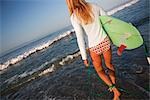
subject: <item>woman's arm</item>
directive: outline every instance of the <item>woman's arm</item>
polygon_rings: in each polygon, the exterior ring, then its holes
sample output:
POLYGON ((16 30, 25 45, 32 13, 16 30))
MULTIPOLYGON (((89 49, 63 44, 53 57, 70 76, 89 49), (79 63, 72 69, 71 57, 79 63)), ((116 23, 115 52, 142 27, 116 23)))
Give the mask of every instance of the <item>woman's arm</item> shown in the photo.
POLYGON ((88 59, 87 58, 86 50, 84 38, 84 32, 82 27, 77 21, 72 18, 71 17, 71 21, 72 25, 74 28, 76 34, 78 46, 80 50, 83 61, 84 60, 88 59))

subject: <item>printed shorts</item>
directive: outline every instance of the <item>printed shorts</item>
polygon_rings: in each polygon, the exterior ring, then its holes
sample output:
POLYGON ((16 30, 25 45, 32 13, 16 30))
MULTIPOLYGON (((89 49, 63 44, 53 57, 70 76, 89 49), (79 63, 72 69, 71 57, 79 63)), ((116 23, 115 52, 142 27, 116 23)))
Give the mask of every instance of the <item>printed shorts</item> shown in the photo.
POLYGON ((101 54, 109 50, 110 49, 110 45, 111 45, 110 41, 108 37, 106 37, 102 42, 97 45, 93 47, 89 48, 90 51, 95 52, 95 53, 100 55, 101 54))

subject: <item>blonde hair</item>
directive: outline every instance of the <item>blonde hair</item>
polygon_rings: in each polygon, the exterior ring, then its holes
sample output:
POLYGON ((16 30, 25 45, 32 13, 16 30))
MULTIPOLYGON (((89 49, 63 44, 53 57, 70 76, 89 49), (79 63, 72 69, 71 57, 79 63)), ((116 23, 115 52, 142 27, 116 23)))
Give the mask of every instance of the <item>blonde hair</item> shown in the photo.
POLYGON ((92 7, 84 0, 66 0, 70 15, 72 15, 74 13, 80 21, 81 23, 85 24, 89 24, 93 22, 93 18, 92 7))

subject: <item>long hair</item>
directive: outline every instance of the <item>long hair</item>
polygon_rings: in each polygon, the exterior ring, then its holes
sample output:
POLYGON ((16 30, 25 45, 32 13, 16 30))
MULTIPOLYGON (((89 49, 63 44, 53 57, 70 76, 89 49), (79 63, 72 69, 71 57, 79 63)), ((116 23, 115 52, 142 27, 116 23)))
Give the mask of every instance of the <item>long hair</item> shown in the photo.
POLYGON ((84 0, 66 0, 70 15, 70 16, 74 13, 80 21, 81 23, 85 24, 89 24, 93 22, 93 16, 92 9, 91 5, 84 0))

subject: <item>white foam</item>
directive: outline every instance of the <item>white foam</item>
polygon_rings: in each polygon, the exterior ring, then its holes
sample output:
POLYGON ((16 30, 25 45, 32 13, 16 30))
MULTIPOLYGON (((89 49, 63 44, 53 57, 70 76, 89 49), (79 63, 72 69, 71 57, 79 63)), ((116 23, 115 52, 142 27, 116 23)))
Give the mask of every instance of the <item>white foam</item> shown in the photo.
POLYGON ((36 72, 40 70, 50 63, 51 61, 50 62, 46 62, 39 67, 34 69, 30 71, 26 71, 23 73, 19 75, 17 74, 14 76, 4 81, 4 83, 8 83, 8 84, 14 81, 16 81, 20 78, 23 78, 29 76, 27 75, 31 75, 36 72))
POLYGON ((125 5, 122 5, 111 10, 107 12, 108 15, 112 15, 117 12, 121 10, 134 4, 138 2, 140 0, 133 0, 129 2, 124 4, 125 5))
POLYGON ((48 73, 53 72, 55 67, 53 63, 53 65, 51 67, 41 72, 39 75, 40 76, 44 75, 48 73))
POLYGON ((65 61, 66 62, 73 59, 74 58, 79 56, 80 54, 80 52, 78 52, 72 55, 69 55, 61 60, 59 63, 61 65, 65 65, 65 61))
POLYGON ((1 64, 0 65, 0 71, 2 71, 4 69, 8 68, 9 66, 17 63, 25 58, 26 58, 37 51, 44 49, 48 47, 53 43, 56 41, 57 41, 69 35, 73 32, 74 32, 74 30, 70 30, 58 36, 52 40, 50 40, 47 42, 42 44, 35 47, 34 47, 28 51, 24 52, 23 54, 19 55, 16 57, 12 58, 9 60, 1 64))
MULTIPOLYGON (((80 54, 79 50, 77 53, 70 55, 68 55, 59 62, 60 65, 64 65, 65 63, 66 62, 73 59, 74 58, 79 56, 80 54)), ((39 74, 39 76, 40 76, 53 72, 55 69, 55 64, 54 63, 47 69, 46 69, 39 74)))
MULTIPOLYGON (((43 64, 37 68, 34 69, 30 71, 26 71, 19 75, 17 74, 14 76, 4 81, 3 84, 7 84, 14 83, 18 81, 18 79, 21 79, 30 75, 35 74, 33 73, 37 72, 41 70, 46 66, 51 63, 53 64, 48 68, 44 70, 38 74, 39 77, 52 72, 55 70, 55 61, 56 63, 59 59, 60 58, 56 59, 52 59, 51 61, 48 61, 43 64)), ((65 63, 66 62, 70 61, 68 60, 72 60, 72 59, 77 57, 80 56, 80 52, 79 51, 73 54, 68 55, 64 58, 61 58, 63 59, 58 62, 62 67, 65 63)))

